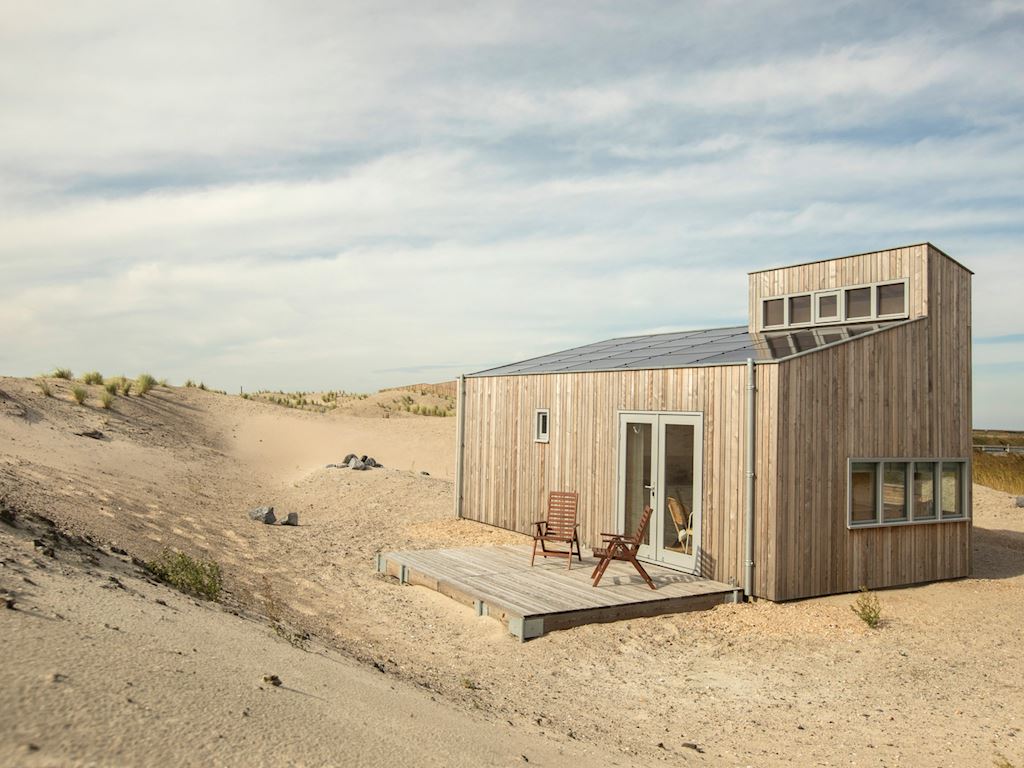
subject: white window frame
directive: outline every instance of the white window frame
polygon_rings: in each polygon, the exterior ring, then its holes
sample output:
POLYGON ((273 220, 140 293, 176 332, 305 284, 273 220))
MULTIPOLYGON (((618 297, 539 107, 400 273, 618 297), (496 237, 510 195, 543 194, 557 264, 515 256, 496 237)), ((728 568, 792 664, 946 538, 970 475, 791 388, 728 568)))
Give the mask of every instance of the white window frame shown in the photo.
POLYGON ((812 297, 813 307, 812 306, 814 324, 818 325, 831 325, 843 322, 845 314, 844 295, 844 291, 839 289, 814 292, 812 297), (837 300, 837 315, 833 318, 822 318, 819 312, 819 299, 827 296, 834 296, 837 300))
POLYGON ((760 317, 762 329, 767 330, 783 329, 789 327, 789 295, 763 298, 761 302, 760 317), (765 306, 768 301, 782 300, 783 310, 783 323, 780 325, 767 325, 765 322, 765 306))
POLYGON ((881 320, 901 319, 909 317, 909 278, 897 278, 868 283, 842 286, 815 291, 802 291, 761 298, 759 324, 762 331, 804 328, 821 325, 869 323, 881 320), (878 315, 878 287, 899 284, 903 285, 904 305, 903 312, 883 315, 878 315), (848 290, 868 289, 870 300, 870 314, 863 317, 849 318, 846 297, 848 290), (790 299, 810 294, 812 303, 812 319, 810 323, 790 323, 790 299), (839 316, 835 319, 820 320, 818 310, 818 298, 827 295, 838 295, 839 316), (783 300, 783 325, 765 325, 765 306, 768 301, 783 300))
POLYGON ((907 317, 909 313, 909 302, 908 279, 899 280, 884 281, 873 284, 872 293, 872 306, 874 316, 878 319, 890 319, 907 317), (883 314, 879 314, 878 292, 881 287, 896 284, 902 284, 903 288, 903 307, 902 311, 897 313, 883 314))
POLYGON ((971 515, 967 504, 970 479, 970 460, 963 458, 937 458, 927 457, 905 458, 859 458, 848 458, 846 471, 847 491, 847 530, 854 530, 912 525, 921 525, 970 521, 971 515), (876 473, 875 504, 875 516, 872 522, 854 522, 852 518, 852 498, 853 488, 851 480, 853 464, 874 464, 876 473), (906 475, 904 495, 905 515, 904 519, 888 521, 883 520, 884 471, 886 463, 906 464, 906 475), (934 463, 933 478, 933 492, 935 507, 935 516, 915 520, 913 497, 913 481, 916 463, 934 463), (941 482, 943 465, 949 463, 960 464, 960 516, 943 516, 941 504, 941 482))
POLYGON ((550 429, 550 413, 549 409, 536 409, 534 417, 534 441, 538 443, 549 443, 550 429), (544 431, 541 430, 541 418, 542 414, 544 418, 544 431))

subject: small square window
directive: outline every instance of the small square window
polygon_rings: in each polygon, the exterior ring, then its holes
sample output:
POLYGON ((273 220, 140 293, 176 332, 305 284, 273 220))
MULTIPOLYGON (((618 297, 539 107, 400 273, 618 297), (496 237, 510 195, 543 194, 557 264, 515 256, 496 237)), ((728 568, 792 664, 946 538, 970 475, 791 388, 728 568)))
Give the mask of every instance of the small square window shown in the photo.
POLYGON ((871 287, 851 289, 846 291, 846 315, 847 319, 857 319, 870 318, 872 314, 871 301, 871 287))
POLYGON ((806 324, 811 322, 811 295, 802 295, 789 298, 789 324, 806 324))
POLYGON ((763 308, 763 326, 768 327, 781 326, 785 324, 785 315, 784 317, 785 305, 783 299, 773 299, 764 301, 763 308))
POLYGON ((831 293, 817 296, 817 320, 820 322, 834 321, 840 319, 839 304, 839 293, 831 293))
POLYGON ((545 443, 549 442, 549 411, 546 409, 538 409, 535 413, 535 441, 545 443))
POLYGON ((907 496, 906 492, 907 474, 907 462, 885 462, 882 481, 882 499, 883 521, 888 522, 905 521, 907 517, 907 496))
POLYGON ((906 287, 904 283, 895 283, 891 284, 881 285, 877 287, 877 312, 878 316, 884 316, 901 315, 906 313, 905 298, 905 289, 906 287))

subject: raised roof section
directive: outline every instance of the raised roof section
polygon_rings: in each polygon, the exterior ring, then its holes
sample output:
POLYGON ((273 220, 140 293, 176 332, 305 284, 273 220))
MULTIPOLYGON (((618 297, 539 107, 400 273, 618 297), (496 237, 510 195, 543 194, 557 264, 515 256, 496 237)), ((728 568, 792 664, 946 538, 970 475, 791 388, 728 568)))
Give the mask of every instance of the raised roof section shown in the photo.
POLYGON ((898 321, 758 334, 751 334, 745 326, 623 337, 595 343, 473 373, 468 377, 503 376, 556 373, 663 369, 745 363, 748 358, 762 363, 777 361, 897 325, 898 321))

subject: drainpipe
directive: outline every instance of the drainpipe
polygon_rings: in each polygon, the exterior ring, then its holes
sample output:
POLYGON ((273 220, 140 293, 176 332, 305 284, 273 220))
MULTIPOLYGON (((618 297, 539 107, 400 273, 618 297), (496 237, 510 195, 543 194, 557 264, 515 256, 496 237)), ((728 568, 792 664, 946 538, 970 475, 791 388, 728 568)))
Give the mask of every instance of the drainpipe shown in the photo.
POLYGON ((463 510, 463 466, 465 419, 465 375, 459 375, 457 382, 457 411, 456 460, 454 490, 455 500, 455 512, 456 518, 461 518, 463 510))
POLYGON ((754 470, 756 430, 755 397, 756 390, 755 375, 755 363, 751 357, 747 359, 746 457, 746 479, 745 544, 745 557, 744 596, 748 599, 752 596, 754 572, 754 497, 755 475, 754 470))

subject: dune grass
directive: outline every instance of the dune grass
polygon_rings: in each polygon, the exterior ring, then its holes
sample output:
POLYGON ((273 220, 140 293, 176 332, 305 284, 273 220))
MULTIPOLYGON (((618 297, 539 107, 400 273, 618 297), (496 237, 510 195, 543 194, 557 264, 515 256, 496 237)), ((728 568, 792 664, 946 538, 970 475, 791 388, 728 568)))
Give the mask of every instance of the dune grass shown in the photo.
POLYGON ((114 396, 108 391, 104 391, 101 395, 100 399, 101 407, 107 410, 111 409, 114 400, 114 396))
POLYGON ((216 561, 196 559, 182 552, 164 549, 158 557, 146 564, 146 568, 160 580, 185 593, 209 600, 218 600, 222 587, 222 575, 220 566, 216 561))
POLYGON ((92 371, 83 374, 81 379, 84 384, 91 385, 102 385, 104 382, 104 378, 100 372, 96 371, 92 371))
POLYGON ((50 387, 48 382, 44 379, 41 378, 37 380, 37 384, 39 387, 42 394, 46 397, 52 397, 52 391, 50 387))
POLYGON ((57 368, 49 375, 53 378, 57 378, 62 379, 69 380, 73 379, 73 373, 71 369, 65 368, 57 368))
POLYGON ((1024 455, 1014 454, 987 454, 976 450, 973 455, 973 482, 1004 492, 1019 495, 1024 495, 1024 455))
POLYGON ((157 383, 156 379, 148 373, 142 373, 137 377, 136 386, 139 396, 143 396, 153 389, 153 388, 157 383))
POLYGON ((120 382, 115 379, 111 379, 104 384, 104 388, 106 393, 112 396, 117 395, 120 383, 120 382))
POLYGON ((72 388, 71 393, 72 397, 77 404, 83 405, 88 394, 86 389, 81 386, 76 386, 72 388))
POLYGON ((121 385, 121 389, 123 396, 127 397, 129 396, 133 386, 133 381, 122 377, 121 385))

